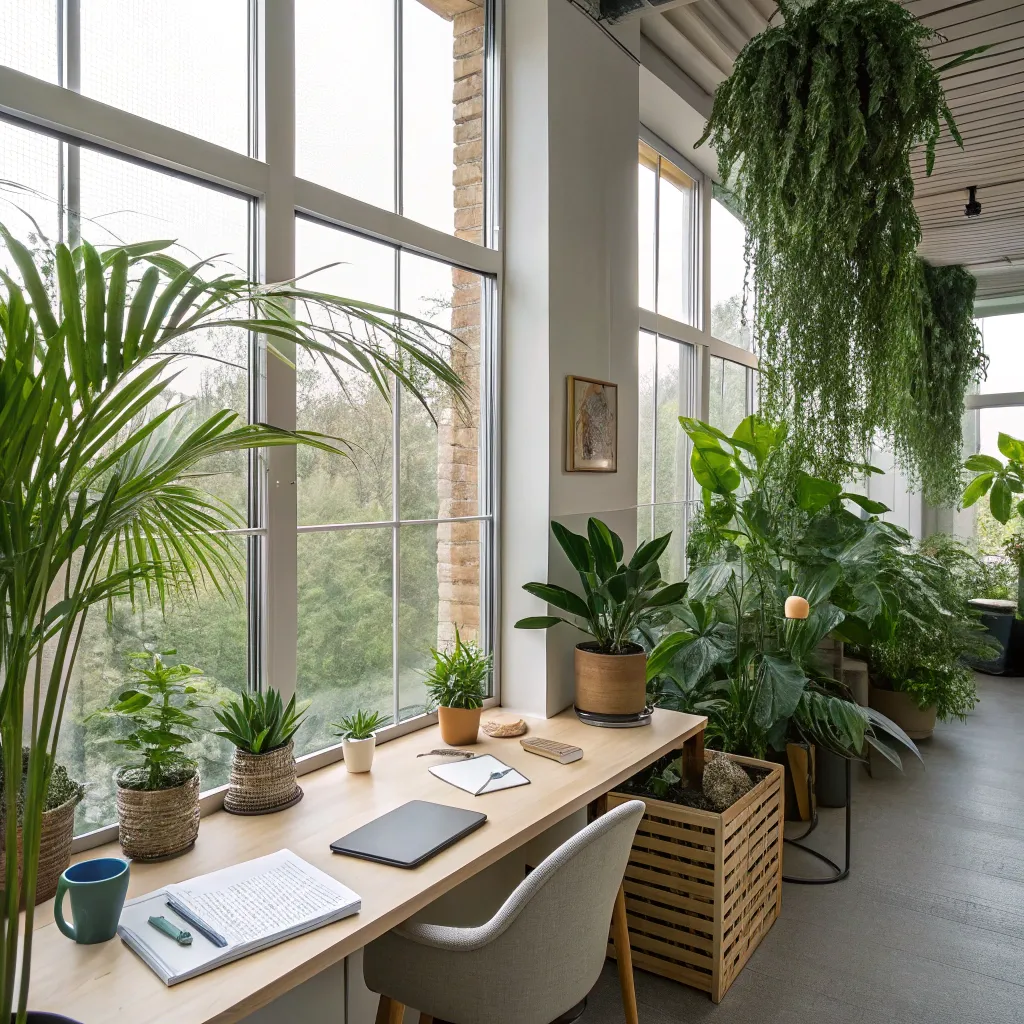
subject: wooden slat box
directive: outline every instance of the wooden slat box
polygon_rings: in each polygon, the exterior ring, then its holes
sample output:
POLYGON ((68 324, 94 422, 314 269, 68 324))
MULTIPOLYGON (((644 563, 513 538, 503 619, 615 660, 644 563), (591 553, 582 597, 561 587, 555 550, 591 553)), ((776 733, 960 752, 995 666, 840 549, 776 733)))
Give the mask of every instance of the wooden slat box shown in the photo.
MULTIPOLYGON (((731 755, 733 761, 769 772, 747 795, 720 814, 617 791, 608 795, 608 808, 639 797, 647 808, 636 835, 623 883, 634 966, 708 992, 718 1004, 780 912, 782 889, 782 849, 784 813, 783 767, 778 764, 731 755)), ((608 955, 615 956, 611 942, 608 955)))

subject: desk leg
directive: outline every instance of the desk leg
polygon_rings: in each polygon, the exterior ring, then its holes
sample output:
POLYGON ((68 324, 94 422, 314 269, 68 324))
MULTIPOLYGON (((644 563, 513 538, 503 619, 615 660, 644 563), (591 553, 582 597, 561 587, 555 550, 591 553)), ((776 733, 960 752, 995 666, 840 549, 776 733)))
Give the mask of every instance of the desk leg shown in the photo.
POLYGON ((405 1010, 404 1005, 382 994, 378 1006, 375 1024, 402 1024, 405 1010))
POLYGON ((638 1024, 638 1014, 635 991, 624 891, 621 883, 615 901, 613 916, 613 933, 617 967, 625 1019, 627 1024, 638 1024))
POLYGON ((681 755, 683 783, 691 788, 698 789, 702 788, 703 773, 705 764, 704 741, 704 733, 703 729, 684 742, 681 755))

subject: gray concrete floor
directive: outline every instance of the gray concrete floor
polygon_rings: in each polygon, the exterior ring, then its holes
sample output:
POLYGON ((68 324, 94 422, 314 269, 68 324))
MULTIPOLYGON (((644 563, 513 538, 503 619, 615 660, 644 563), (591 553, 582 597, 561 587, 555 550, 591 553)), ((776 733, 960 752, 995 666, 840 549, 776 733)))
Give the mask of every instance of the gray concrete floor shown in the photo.
MULTIPOLYGON (((636 984, 641 1024, 697 1022, 779 1024, 1024 1024, 1024 680, 978 676, 981 701, 966 723, 940 724, 932 738, 920 745, 925 764, 906 762, 904 774, 877 765, 874 778, 855 765, 851 877, 831 886, 784 885, 782 913, 720 1005, 714 1006, 707 995, 638 970, 636 984)), ((580 1024, 619 1024, 623 1019, 614 964, 608 963, 580 1024)), ((812 844, 842 862, 842 810, 825 810, 812 844)), ((812 874, 816 862, 787 847, 786 872, 812 874)))

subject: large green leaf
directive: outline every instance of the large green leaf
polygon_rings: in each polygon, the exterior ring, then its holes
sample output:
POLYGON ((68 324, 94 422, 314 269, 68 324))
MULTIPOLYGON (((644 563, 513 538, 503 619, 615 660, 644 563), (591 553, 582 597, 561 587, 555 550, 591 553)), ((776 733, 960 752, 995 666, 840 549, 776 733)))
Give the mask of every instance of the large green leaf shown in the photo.
POLYGON ((592 516, 588 521, 588 538, 594 558, 595 567, 598 574, 602 579, 606 579, 615 572, 618 564, 616 549, 621 553, 621 541, 616 545, 616 538, 606 524, 592 516))
POLYGON ((581 574, 592 572, 594 567, 592 553, 587 539, 570 531, 560 523, 552 520, 551 528, 555 537, 574 569, 581 574))
POLYGON ((778 429, 755 413, 743 419, 733 433, 732 438, 733 442, 751 452, 759 464, 774 450, 778 443, 778 429))
POLYGON ((870 514, 875 515, 883 514, 891 509, 883 503, 872 499, 858 493, 844 492, 839 496, 843 499, 851 501, 866 511, 870 514))
POLYGON ((721 446, 720 439, 708 432, 703 424, 680 416, 680 422, 686 430, 692 442, 691 467, 695 479, 701 487, 714 493, 729 495, 740 486, 742 478, 731 453, 727 453, 721 446))
POLYGON ((792 716, 809 681, 801 668, 790 659, 783 656, 766 654, 762 656, 758 674, 758 689, 754 707, 755 720, 760 727, 769 730, 774 724, 792 716))
POLYGON ((966 459, 964 463, 965 468, 973 472, 1001 472, 1003 465, 1000 460, 992 456, 978 453, 979 454, 973 454, 966 459))
POLYGON ((1012 514, 1013 492, 1004 477, 997 476, 992 485, 990 497, 990 507, 993 517, 1002 524, 1007 524, 1012 514))
POLYGON ((796 497, 799 507, 805 511, 812 513, 819 511, 827 506, 843 492, 841 486, 830 481, 815 477, 803 472, 799 472, 796 481, 796 497))
POLYGON ((658 589, 646 602, 648 608, 661 608, 680 602, 686 596, 688 587, 687 580, 670 584, 658 589))
POLYGON ((719 560, 697 568, 690 573, 687 579, 689 597, 694 601, 702 602, 715 597, 723 591, 740 569, 739 563, 723 560, 719 560))
POLYGON ((966 508, 974 504, 990 490, 996 475, 992 472, 984 472, 974 478, 967 486, 963 494, 961 501, 963 507, 966 508))
POLYGON ((556 585, 536 583, 527 583, 523 587, 527 592, 562 610, 587 620, 590 616, 590 611, 586 603, 579 596, 564 588, 556 585))
POLYGON ((1003 432, 999 432, 997 440, 997 444, 1000 452, 1009 459, 1013 460, 1019 463, 1024 461, 1024 441, 1019 440, 1003 432))
POLYGON ((680 631, 671 634, 660 641, 647 657, 646 668, 646 677, 648 682, 661 675, 673 659, 679 650, 695 641, 696 637, 689 633, 680 631))
POLYGON ((672 534, 670 533, 655 538, 639 546, 629 562, 629 569, 639 569, 658 560, 664 552, 670 542, 672 534))
POLYGON ((533 616, 523 618, 519 620, 514 624, 514 628, 521 629, 546 629, 565 621, 559 617, 549 616, 533 616))

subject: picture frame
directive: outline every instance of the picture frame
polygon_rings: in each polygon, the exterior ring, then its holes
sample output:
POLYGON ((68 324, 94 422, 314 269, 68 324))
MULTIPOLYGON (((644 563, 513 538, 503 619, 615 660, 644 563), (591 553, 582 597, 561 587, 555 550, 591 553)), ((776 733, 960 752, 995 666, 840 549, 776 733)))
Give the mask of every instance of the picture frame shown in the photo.
POLYGON ((568 375, 567 380, 566 472, 617 472, 618 414, 617 387, 615 383, 581 376, 568 375))

